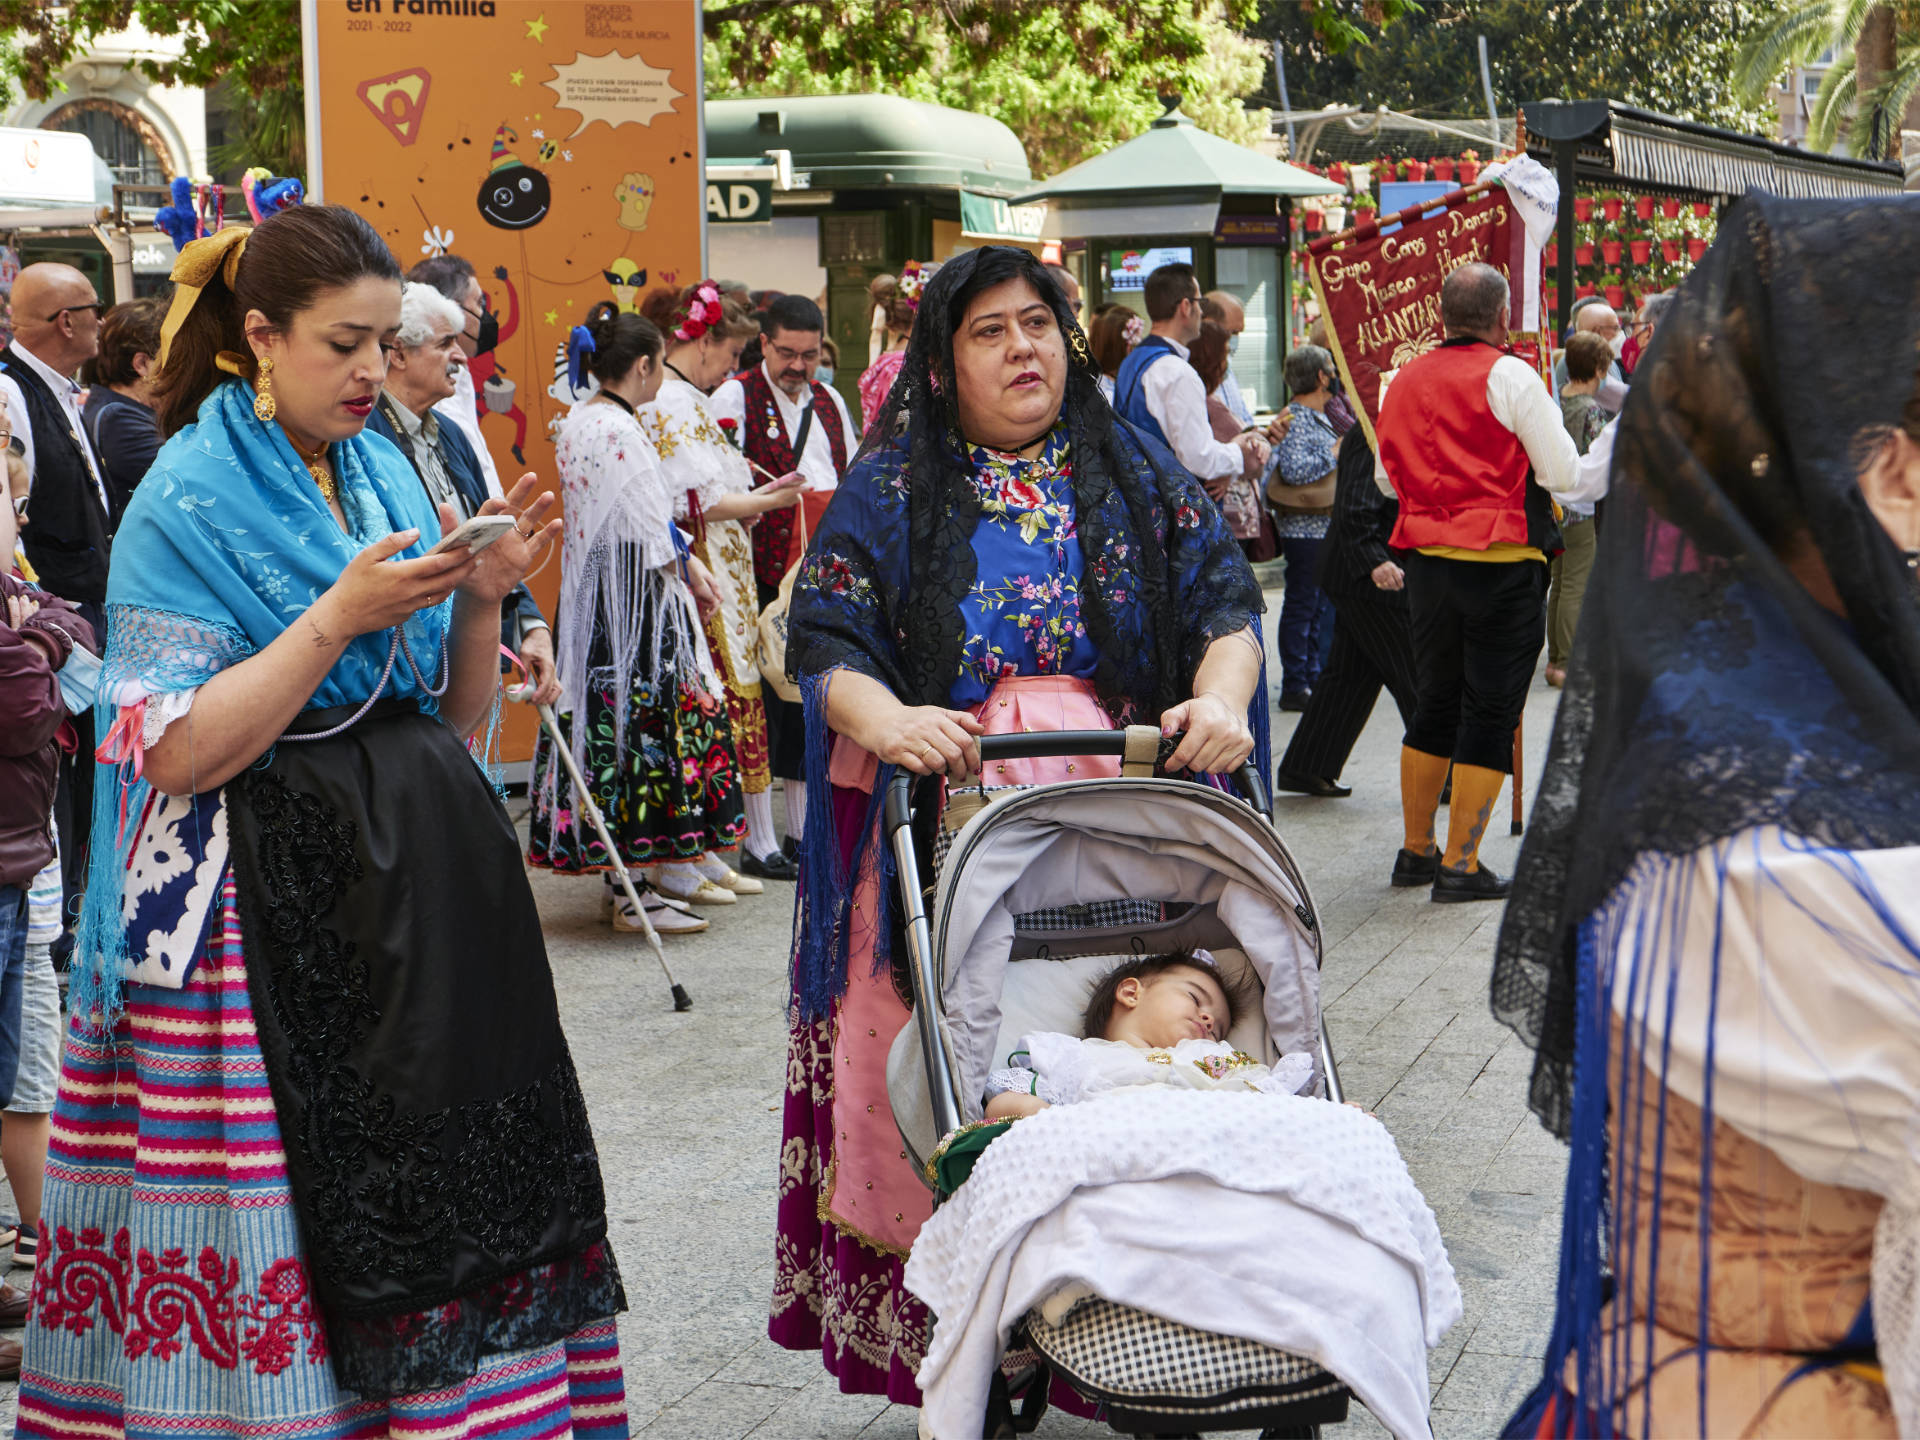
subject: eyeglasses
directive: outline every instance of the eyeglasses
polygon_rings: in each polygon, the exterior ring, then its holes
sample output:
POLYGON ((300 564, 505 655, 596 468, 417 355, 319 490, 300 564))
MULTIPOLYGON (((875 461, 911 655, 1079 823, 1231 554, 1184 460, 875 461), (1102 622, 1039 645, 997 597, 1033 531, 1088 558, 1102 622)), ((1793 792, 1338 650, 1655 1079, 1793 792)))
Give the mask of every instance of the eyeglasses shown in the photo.
POLYGON ((47 317, 47 323, 53 323, 57 321, 64 315, 76 312, 94 312, 96 319, 103 307, 101 302, 96 301, 86 304, 76 305, 60 308, 47 317))

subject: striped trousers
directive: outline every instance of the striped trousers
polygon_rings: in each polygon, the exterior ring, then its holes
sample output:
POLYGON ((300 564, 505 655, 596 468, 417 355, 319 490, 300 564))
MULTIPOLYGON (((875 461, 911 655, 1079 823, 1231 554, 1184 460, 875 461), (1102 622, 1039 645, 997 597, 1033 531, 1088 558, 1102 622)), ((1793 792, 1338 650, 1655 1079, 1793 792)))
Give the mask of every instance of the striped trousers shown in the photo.
POLYGON ((1383 686, 1392 694, 1405 724, 1412 722, 1417 694, 1406 592, 1377 591, 1371 594, 1330 595, 1336 616, 1331 653, 1278 768, 1282 774, 1336 780, 1370 716, 1383 686))

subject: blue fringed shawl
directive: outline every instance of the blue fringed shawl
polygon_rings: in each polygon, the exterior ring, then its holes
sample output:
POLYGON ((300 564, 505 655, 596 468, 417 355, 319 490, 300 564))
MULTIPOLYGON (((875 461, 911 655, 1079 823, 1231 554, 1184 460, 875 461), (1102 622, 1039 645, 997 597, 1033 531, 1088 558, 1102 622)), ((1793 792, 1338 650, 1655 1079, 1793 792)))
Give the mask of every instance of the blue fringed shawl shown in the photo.
MULTIPOLYGON (((116 535, 108 589, 108 632, 100 684, 99 732, 103 737, 123 711, 159 696, 192 689, 269 645, 333 584, 358 551, 396 531, 417 527, 423 537, 399 556, 419 558, 439 536, 438 517, 408 463, 389 442, 366 434, 332 445, 333 470, 352 533, 344 533, 280 426, 254 418, 251 391, 238 380, 221 384, 201 405, 197 421, 168 440, 138 488, 116 535)), ((150 788, 130 762, 98 764, 88 885, 78 932, 72 1010, 108 1026, 120 1012, 129 945, 122 909, 130 849, 150 788)), ((360 636, 350 643, 308 702, 308 709, 356 703, 370 696, 387 662, 391 631, 360 636)), ((404 635, 423 672, 434 682, 450 613, 450 603, 412 616, 404 635)), ((437 706, 403 661, 395 667, 385 694, 416 698, 430 714, 437 706)))

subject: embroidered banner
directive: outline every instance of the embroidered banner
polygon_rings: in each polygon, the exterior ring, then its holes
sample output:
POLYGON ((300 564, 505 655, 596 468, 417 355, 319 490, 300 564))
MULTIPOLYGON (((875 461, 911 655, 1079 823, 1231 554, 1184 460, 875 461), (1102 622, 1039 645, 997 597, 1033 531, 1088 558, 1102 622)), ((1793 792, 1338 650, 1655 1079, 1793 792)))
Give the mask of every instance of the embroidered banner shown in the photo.
MULTIPOLYGON (((1498 186, 1393 226, 1383 235, 1376 226, 1347 241, 1318 241, 1308 252, 1309 272, 1340 372, 1370 441, 1382 397, 1398 368, 1441 343, 1440 289, 1445 276, 1468 262, 1485 262, 1499 268, 1512 287, 1514 324, 1523 312, 1523 281, 1532 269, 1532 283, 1538 284, 1537 268, 1527 265, 1526 235, 1503 188, 1498 186)), ((1535 345, 1521 347, 1531 362, 1535 345)))

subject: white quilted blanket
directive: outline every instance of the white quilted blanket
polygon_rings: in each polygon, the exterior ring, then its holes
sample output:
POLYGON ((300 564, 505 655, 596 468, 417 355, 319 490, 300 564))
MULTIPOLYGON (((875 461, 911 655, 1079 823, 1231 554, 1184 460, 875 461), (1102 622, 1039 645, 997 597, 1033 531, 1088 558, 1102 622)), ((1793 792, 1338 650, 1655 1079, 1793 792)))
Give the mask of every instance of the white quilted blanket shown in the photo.
POLYGON ((1434 1219, 1384 1126, 1359 1110, 1305 1097, 1154 1090, 1128 1092, 1053 1108, 1019 1122, 984 1153, 965 1186, 924 1225, 906 1266, 906 1285, 937 1317, 931 1343, 917 1377, 925 1396, 922 1431, 947 1440, 979 1434, 991 1376, 1015 1323, 1065 1285, 1081 1285, 1098 1295, 1199 1329, 1242 1337, 1311 1357, 1339 1377, 1399 1440, 1429 1436, 1426 1352, 1462 1314, 1461 1298, 1434 1219))

